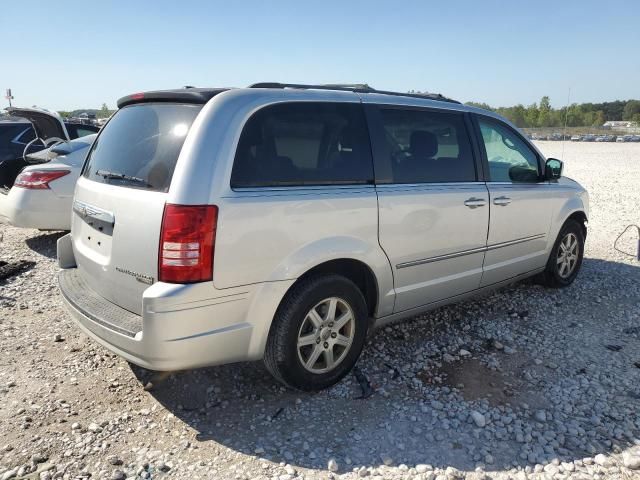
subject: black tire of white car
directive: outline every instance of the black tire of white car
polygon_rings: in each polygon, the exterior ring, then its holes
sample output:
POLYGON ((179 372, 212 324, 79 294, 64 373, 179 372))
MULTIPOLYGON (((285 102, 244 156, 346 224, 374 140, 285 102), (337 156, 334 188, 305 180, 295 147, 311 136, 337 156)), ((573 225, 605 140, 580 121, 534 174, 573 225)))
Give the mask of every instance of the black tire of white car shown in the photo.
MULTIPOLYGON (((318 391, 334 385, 349 373, 357 361, 365 342, 368 326, 368 317, 365 299, 359 288, 350 280, 338 274, 308 277, 300 281, 292 287, 279 306, 271 326, 265 350, 264 361, 267 368, 275 378, 289 387, 306 391, 318 391), (330 298, 339 298, 343 307, 351 309, 353 320, 353 332, 350 345, 339 362, 333 369, 320 373, 314 373, 305 368, 299 350, 299 339, 304 322, 308 322, 308 313, 324 300, 330 298)), ((324 340, 319 329, 317 333, 312 333, 320 339, 319 346, 323 345, 324 340)), ((328 337, 336 335, 327 329, 328 337)))
POLYGON ((541 275, 541 283, 546 286, 552 288, 563 288, 568 286, 574 281, 578 274, 582 265, 584 250, 584 234, 583 227, 576 221, 571 219, 566 221, 559 233, 549 257, 545 270, 541 275), (560 272, 561 264, 559 261, 559 252, 562 243, 570 234, 574 235, 577 241, 577 257, 576 262, 568 276, 562 276, 560 272))

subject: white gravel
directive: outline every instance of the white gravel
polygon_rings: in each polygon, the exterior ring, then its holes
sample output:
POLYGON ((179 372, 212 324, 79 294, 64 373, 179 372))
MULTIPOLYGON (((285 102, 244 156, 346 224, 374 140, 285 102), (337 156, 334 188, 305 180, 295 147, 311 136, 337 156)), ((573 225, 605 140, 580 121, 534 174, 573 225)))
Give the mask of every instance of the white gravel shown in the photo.
MULTIPOLYGON (((273 381, 259 362, 155 376, 116 357, 81 334, 62 310, 55 280, 55 241, 59 235, 0 226, 0 261, 33 260, 37 265, 0 286, 0 478, 146 478, 223 479, 366 478, 453 479, 640 478, 640 263, 612 249, 613 238, 629 223, 640 223, 640 144, 568 143, 564 146, 565 173, 587 186, 591 196, 591 214, 584 267, 573 287, 550 291, 527 281, 484 298, 445 308, 377 332, 368 345, 358 366, 376 392, 362 400, 360 386, 352 375, 328 391, 312 395, 285 390, 273 381)), ((561 156, 562 143, 539 142, 547 156, 561 156)), ((631 231, 619 246, 632 250, 636 245, 631 231)))

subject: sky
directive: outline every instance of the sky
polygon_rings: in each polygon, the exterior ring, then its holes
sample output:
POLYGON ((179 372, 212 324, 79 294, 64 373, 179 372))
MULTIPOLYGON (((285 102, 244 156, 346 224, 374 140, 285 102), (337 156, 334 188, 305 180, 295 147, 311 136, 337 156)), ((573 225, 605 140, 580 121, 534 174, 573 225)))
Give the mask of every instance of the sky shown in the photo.
POLYGON ((243 86, 262 81, 298 83, 365 83, 382 90, 438 92, 461 101, 481 101, 497 107, 533 103, 548 94, 554 107, 565 106, 570 89, 572 103, 640 98, 640 1, 500 1, 496 0, 386 1, 367 0, 277 1, 113 0, 100 2, 19 0, 0 10, 0 32, 3 48, 0 63, 0 108, 6 107, 5 88, 12 88, 15 106, 37 106, 58 110, 99 107, 104 103, 114 109, 117 99, 133 92, 186 86, 243 86))

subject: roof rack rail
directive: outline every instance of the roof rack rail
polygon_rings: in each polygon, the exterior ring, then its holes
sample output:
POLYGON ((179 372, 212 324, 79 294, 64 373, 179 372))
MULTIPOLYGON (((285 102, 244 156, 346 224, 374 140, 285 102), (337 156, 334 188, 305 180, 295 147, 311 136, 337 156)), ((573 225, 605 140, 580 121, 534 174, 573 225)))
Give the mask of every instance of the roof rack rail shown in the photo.
POLYGON ((283 89, 287 88, 296 89, 312 89, 325 90, 348 91, 356 93, 375 93, 387 95, 427 99, 432 100, 442 101, 459 104, 460 102, 436 93, 407 93, 379 90, 375 89, 367 84, 321 84, 317 85, 305 84, 281 83, 275 82, 261 82, 250 85, 248 88, 276 88, 283 89))

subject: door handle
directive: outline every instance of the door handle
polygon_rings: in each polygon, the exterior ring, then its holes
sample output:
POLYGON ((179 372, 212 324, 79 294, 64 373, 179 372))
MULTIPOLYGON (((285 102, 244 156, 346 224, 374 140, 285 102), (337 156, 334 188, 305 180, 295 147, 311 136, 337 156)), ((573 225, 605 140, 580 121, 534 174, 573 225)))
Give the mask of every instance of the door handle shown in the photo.
POLYGON ((504 196, 500 196, 502 197, 498 197, 493 200, 494 205, 505 206, 509 205, 511 202, 512 201, 511 198, 504 196))
POLYGON ((485 206, 486 205, 486 201, 485 199, 472 197, 472 198, 467 199, 464 203, 464 205, 468 207, 473 209, 479 207, 485 206))

